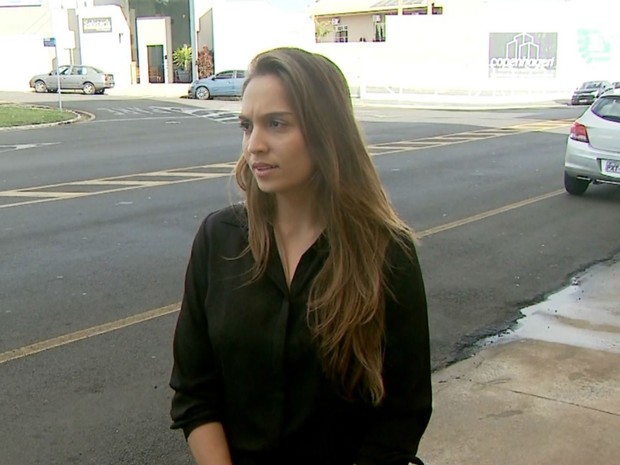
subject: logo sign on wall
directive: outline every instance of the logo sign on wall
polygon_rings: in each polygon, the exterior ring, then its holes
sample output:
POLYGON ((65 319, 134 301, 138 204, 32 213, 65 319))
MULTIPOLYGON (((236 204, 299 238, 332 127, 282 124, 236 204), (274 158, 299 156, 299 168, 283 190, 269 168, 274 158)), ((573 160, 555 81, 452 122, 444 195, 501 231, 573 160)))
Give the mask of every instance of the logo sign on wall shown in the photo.
POLYGON ((112 32, 112 17, 94 17, 92 18, 82 18, 82 29, 84 33, 101 33, 112 32))
POLYGON ((489 77, 555 77, 557 65, 557 33, 489 33, 489 77))

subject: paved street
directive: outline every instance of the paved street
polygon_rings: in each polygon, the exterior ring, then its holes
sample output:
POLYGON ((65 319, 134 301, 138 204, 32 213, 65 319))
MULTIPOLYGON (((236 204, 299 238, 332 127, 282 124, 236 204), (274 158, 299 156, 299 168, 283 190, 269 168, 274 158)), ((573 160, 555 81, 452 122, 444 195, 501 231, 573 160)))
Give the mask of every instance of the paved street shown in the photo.
MULTIPOLYGON (((181 434, 168 431, 170 344, 190 243, 203 216, 237 198, 228 173, 239 152, 240 131, 235 123, 239 102, 95 98, 67 97, 66 106, 93 116, 90 120, 66 126, 0 132, 0 369, 3 381, 0 408, 5 421, 0 443, 7 465, 64 464, 191 464, 181 434)), ((562 190, 562 163, 569 124, 584 108, 454 112, 358 106, 357 112, 379 172, 397 209, 421 236, 419 251, 428 289, 434 369, 441 368, 477 349, 474 342, 510 328, 524 307, 565 286, 576 272, 618 253, 620 190, 611 186, 593 186, 583 198, 570 197, 562 190)), ((28 100, 43 97, 53 104, 55 97, 27 94, 28 100)))

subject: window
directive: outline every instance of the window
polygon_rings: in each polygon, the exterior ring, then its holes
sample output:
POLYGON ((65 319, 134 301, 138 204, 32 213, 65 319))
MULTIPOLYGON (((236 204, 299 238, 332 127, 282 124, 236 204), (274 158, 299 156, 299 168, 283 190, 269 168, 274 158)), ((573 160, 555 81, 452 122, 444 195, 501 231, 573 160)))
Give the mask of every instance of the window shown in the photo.
POLYGON ((606 120, 616 122, 620 122, 620 96, 612 96, 608 97, 599 98, 592 107, 591 111, 596 115, 601 118, 606 120))
POLYGON ((233 78, 233 71, 226 71, 218 73, 215 77, 217 79, 229 79, 233 78))
POLYGON ((239 78, 245 78, 245 71, 241 70, 238 70, 236 73, 236 77, 239 78))
POLYGON ((381 15, 381 21, 375 22, 375 26, 374 41, 377 42, 384 42, 385 40, 385 16, 381 15))
POLYGON ((339 25, 335 27, 335 42, 348 42, 348 27, 345 25, 339 25))

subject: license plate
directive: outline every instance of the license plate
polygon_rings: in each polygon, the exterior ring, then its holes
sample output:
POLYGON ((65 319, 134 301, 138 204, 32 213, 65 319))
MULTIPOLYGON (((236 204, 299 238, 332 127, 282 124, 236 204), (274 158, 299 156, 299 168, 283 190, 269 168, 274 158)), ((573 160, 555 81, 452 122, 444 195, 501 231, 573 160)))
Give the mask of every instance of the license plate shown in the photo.
POLYGON ((610 160, 603 160, 604 165, 603 166, 603 172, 608 174, 615 175, 620 175, 620 161, 610 160))

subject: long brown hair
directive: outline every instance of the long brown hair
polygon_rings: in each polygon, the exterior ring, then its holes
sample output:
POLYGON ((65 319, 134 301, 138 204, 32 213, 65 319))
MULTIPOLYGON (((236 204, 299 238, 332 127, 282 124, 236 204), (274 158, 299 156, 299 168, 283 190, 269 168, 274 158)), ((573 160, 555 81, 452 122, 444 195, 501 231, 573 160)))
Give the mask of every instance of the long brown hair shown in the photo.
MULTIPOLYGON (((385 328, 386 267, 386 249, 392 239, 405 245, 414 234, 399 218, 389 202, 355 119, 348 85, 340 69, 326 57, 295 48, 278 48, 258 55, 251 63, 245 85, 256 76, 273 75, 279 78, 287 91, 289 102, 297 116, 317 172, 314 176, 326 226, 325 234, 329 245, 328 257, 312 284, 308 306, 308 322, 319 342, 320 355, 326 374, 347 398, 364 398, 375 404, 379 404, 384 395, 382 372, 385 328)), ((242 153, 235 170, 236 181, 245 194, 249 229, 249 248, 255 259, 254 277, 260 276, 266 269, 271 244, 269 230, 275 208, 274 195, 261 192, 242 153)))

